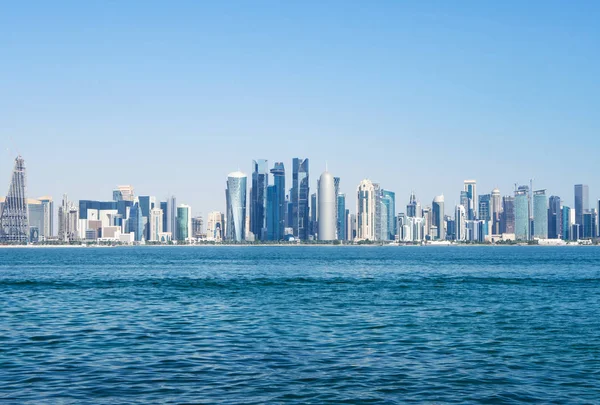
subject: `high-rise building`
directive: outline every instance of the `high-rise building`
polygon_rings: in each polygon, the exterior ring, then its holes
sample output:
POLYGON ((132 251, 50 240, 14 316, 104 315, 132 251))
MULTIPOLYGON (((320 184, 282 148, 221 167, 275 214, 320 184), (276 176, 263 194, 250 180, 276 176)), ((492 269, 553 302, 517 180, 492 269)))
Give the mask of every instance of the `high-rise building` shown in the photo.
POLYGON ((515 193, 514 205, 515 209, 515 238, 518 240, 526 241, 530 239, 530 231, 529 198, 529 187, 525 186, 520 186, 518 190, 515 193))
POLYGON ((409 203, 407 206, 407 210, 406 215, 408 217, 421 217, 421 215, 420 204, 418 203, 414 192, 411 192, 409 203))
POLYGON ((500 233, 505 234, 515 234, 515 198, 512 196, 504 196, 502 199, 502 211, 501 220, 500 233))
POLYGON ((273 184, 267 191, 268 202, 267 217, 267 239, 276 241, 283 240, 285 235, 284 231, 286 226, 286 210, 287 206, 285 192, 285 170, 283 162, 276 162, 270 172, 273 177, 273 184))
POLYGON ((464 180, 464 190, 468 199, 468 206, 465 206, 465 210, 467 211, 467 220, 473 220, 477 218, 477 212, 476 201, 477 195, 476 180, 464 180))
POLYGON ((321 174, 319 181, 318 196, 318 240, 331 241, 336 239, 336 199, 334 178, 327 170, 321 174))
POLYGON ((382 222, 381 226, 382 230, 381 237, 382 240, 395 240, 396 231, 395 202, 395 193, 389 190, 381 189, 381 198, 382 222))
POLYGON ((444 219, 444 196, 440 195, 435 197, 432 203, 432 225, 436 227, 436 234, 431 236, 437 240, 443 240, 447 237, 445 236, 444 219))
POLYGON ((143 216, 142 211, 139 204, 139 201, 135 201, 133 205, 129 211, 129 216, 128 225, 129 227, 128 232, 134 234, 134 240, 139 242, 144 238, 143 234, 144 228, 143 216))
POLYGON ((114 190, 113 191, 113 201, 129 201, 133 202, 135 197, 134 194, 134 190, 133 186, 129 185, 120 185, 114 190))
POLYGON ((563 206, 561 210, 562 214, 562 223, 561 232, 563 240, 573 240, 572 229, 572 225, 571 218, 573 217, 571 208, 567 206, 563 206))
MULTIPOLYGON (((588 185, 580 184, 574 185, 574 194, 575 224, 583 225, 583 214, 589 210, 589 189, 588 185)), ((580 237, 583 235, 577 235, 580 237)), ((582 227, 579 229, 583 229, 582 227)))
POLYGON ((557 196, 550 196, 549 200, 548 217, 548 239, 562 239, 562 219, 561 198, 557 196))
POLYGON ((143 223, 143 238, 146 240, 150 240, 150 234, 149 219, 151 210, 157 207, 156 197, 152 196, 139 196, 138 199, 140 208, 142 213, 143 223))
POLYGON ((252 182, 250 196, 250 231, 254 234, 255 240, 262 240, 266 239, 267 205, 267 199, 268 175, 269 171, 268 166, 268 161, 264 159, 257 160, 253 160, 252 182))
POLYGON ((492 217, 492 208, 491 203, 492 199, 491 194, 486 194, 478 196, 478 220, 491 221, 492 217))
POLYGON ((337 201, 337 225, 336 229, 337 235, 337 239, 342 241, 347 240, 347 228, 348 216, 349 212, 346 208, 346 194, 338 194, 336 199, 337 201))
POLYGON ((246 202, 247 176, 243 173, 238 171, 229 174, 227 179, 226 200, 227 211, 226 228, 226 239, 231 241, 240 242, 245 239, 246 229, 246 202))
POLYGON ((584 213, 583 217, 582 238, 587 239, 596 238, 597 218, 597 213, 595 209, 591 209, 584 213))
POLYGON ((205 236, 203 231, 204 223, 203 217, 201 215, 194 217, 192 219, 192 237, 197 239, 201 239, 205 236))
POLYGON ((309 237, 317 238, 315 237, 318 232, 318 202, 317 193, 311 193, 309 215, 310 213, 309 230, 309 237))
POLYGON ((164 229, 163 227, 164 232, 171 233, 171 237, 176 240, 177 234, 177 204, 175 195, 167 198, 166 205, 166 210, 164 214, 163 214, 166 219, 166 223, 164 229))
POLYGON ((177 239, 179 241, 185 241, 189 240, 192 236, 192 219, 191 208, 189 205, 181 204, 177 208, 177 232, 178 230, 177 239))
POLYGON ((491 221, 492 223, 491 234, 496 235, 500 235, 501 231, 500 227, 502 210, 502 200, 499 188, 495 188, 491 194, 491 221))
POLYGON ((310 194, 309 181, 309 159, 304 159, 294 158, 293 163, 291 201, 293 205, 292 210, 292 225, 294 236, 302 240, 307 240, 309 235, 309 198, 310 194))
POLYGON ((382 189, 378 183, 373 183, 375 199, 375 227, 374 240, 382 240, 382 222, 385 222, 386 220, 383 216, 383 209, 381 199, 381 193, 382 189))
POLYGON ((73 203, 69 201, 67 195, 63 195, 62 203, 58 211, 58 236, 60 241, 65 242, 70 242, 76 240, 78 237, 78 216, 79 218, 77 207, 73 203))
POLYGON ((533 211, 534 209, 533 218, 534 223, 533 230, 533 237, 540 239, 548 239, 548 200, 544 190, 535 190, 533 196, 533 211))
POLYGON ((159 208, 153 208, 150 212, 150 219, 149 223, 150 233, 148 241, 160 241, 160 235, 163 231, 163 211, 159 208))
POLYGON ((208 214, 207 225, 207 240, 214 241, 222 241, 224 234, 224 214, 218 211, 213 211, 208 214))
POLYGON ((456 240, 461 241, 465 241, 469 239, 467 239, 466 216, 466 210, 464 206, 458 205, 455 209, 455 236, 456 240))
POLYGON ((27 203, 26 170, 24 160, 20 155, 15 160, 15 164, 12 173, 8 192, 3 205, 0 220, 0 241, 6 243, 27 243, 29 236, 29 220, 27 203))
POLYGON ((375 210, 376 202, 375 189, 373 184, 370 180, 366 179, 361 181, 357 190, 357 209, 356 217, 357 223, 356 230, 357 234, 356 238, 359 240, 366 240, 375 241, 375 210))

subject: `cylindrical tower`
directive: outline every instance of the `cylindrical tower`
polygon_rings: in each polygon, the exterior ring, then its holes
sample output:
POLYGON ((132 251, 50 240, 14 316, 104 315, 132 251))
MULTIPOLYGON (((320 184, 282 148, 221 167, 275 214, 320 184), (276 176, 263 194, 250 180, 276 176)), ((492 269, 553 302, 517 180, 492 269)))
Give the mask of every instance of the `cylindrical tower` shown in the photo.
POLYGON ((318 199, 318 240, 330 241, 336 239, 336 227, 335 206, 336 200, 334 178, 327 170, 321 174, 319 182, 318 199))

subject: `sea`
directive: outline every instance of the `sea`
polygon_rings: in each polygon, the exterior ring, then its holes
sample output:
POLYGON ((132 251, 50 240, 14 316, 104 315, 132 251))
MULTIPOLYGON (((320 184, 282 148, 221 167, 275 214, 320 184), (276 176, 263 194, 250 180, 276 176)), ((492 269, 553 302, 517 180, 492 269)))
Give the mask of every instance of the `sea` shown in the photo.
POLYGON ((600 404, 600 247, 487 246, 438 246, 416 247, 382 246, 239 246, 192 247, 38 248, 0 248, 0 404, 455 404, 600 404))

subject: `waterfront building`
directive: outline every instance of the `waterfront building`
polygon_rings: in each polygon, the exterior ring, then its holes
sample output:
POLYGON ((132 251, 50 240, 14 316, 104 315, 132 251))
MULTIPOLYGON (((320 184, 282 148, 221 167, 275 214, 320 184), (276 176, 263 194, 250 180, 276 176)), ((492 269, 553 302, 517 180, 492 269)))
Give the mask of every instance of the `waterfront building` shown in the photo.
POLYGON ((305 159, 293 158, 293 164, 291 197, 292 207, 292 226, 295 237, 301 240, 308 240, 309 232, 309 198, 310 194, 309 181, 309 160, 305 159))
POLYGON ((561 233, 563 240, 573 240, 571 219, 573 216, 572 209, 567 206, 562 206, 561 212, 562 216, 561 233))
POLYGON ((535 190, 533 196, 533 211, 534 209, 533 218, 533 238, 542 239, 548 239, 548 200, 544 190, 535 190))
POLYGON ((357 230, 357 218, 356 214, 350 214, 348 208, 347 210, 348 215, 347 230, 347 240, 351 241, 357 239, 358 235, 357 230))
POLYGON ((584 213, 583 218, 582 231, 581 229, 583 239, 591 239, 596 237, 597 219, 597 214, 595 208, 584 213))
POLYGON ((226 239, 230 241, 240 242, 245 239, 246 231, 246 202, 247 176, 243 173, 238 171, 229 174, 227 181, 226 198, 227 216, 226 221, 226 239))
POLYGON ((189 205, 181 204, 177 207, 177 232, 178 230, 177 239, 179 241, 187 241, 192 237, 191 233, 192 229, 192 219, 191 208, 189 205))
POLYGON ((377 183, 373 183, 374 190, 375 206, 375 219, 374 217, 375 222, 374 227, 375 227, 374 240, 378 241, 382 239, 382 215, 381 190, 381 186, 377 183))
POLYGON ((78 211, 76 206, 68 200, 67 194, 63 195, 62 203, 58 211, 58 236, 60 241, 65 242, 70 242, 78 239, 79 232, 78 229, 78 211))
POLYGON ((133 186, 129 185, 119 185, 121 186, 117 186, 117 188, 113 190, 113 201, 117 202, 118 201, 128 201, 133 202, 135 198, 134 194, 134 190, 133 186))
POLYGON ((250 231, 254 234, 255 240, 266 240, 267 202, 268 172, 268 161, 264 159, 260 159, 258 160, 253 160, 252 184, 250 191, 250 231))
POLYGON ((267 228, 268 239, 278 241, 283 240, 285 235, 284 230, 286 226, 286 209, 287 207, 285 191, 285 170, 283 162, 276 162, 270 172, 273 177, 273 186, 271 186, 271 191, 267 190, 267 198, 271 192, 271 205, 267 209, 267 219, 268 223, 267 228))
POLYGON ((212 241, 222 241, 224 233, 225 226, 224 225, 224 214, 218 211, 213 211, 208 214, 207 221, 207 240, 212 241))
POLYGON ((388 190, 382 189, 381 192, 382 225, 382 229, 381 240, 395 240, 395 236, 397 231, 396 227, 395 204, 395 193, 388 190))
POLYGON ((195 216, 197 217, 193 217, 191 222, 192 224, 192 237, 196 239, 201 239, 205 237, 205 235, 203 231, 204 221, 202 216, 195 216))
POLYGON ((4 202, 0 216, 0 241, 6 243, 26 243, 29 238, 29 219, 27 203, 26 172, 24 159, 19 155, 15 160, 8 192, 4 202))
POLYGON ((529 195, 529 188, 526 186, 521 186, 515 193, 514 205, 515 213, 515 236, 516 240, 526 241, 530 239, 530 234, 529 195))
POLYGON ((421 217, 421 212, 420 205, 416 198, 415 192, 411 192, 409 203, 407 206, 407 210, 406 215, 408 217, 421 217))
POLYGON ((162 227, 163 231, 166 231, 167 227, 167 219, 168 215, 167 214, 168 202, 166 201, 161 201, 159 204, 159 208, 161 209, 163 213, 162 220, 162 227))
POLYGON ((467 241, 466 220, 466 208, 462 205, 458 205, 455 209, 455 233, 457 241, 467 241))
POLYGON ((357 223, 356 227, 357 234, 356 238, 359 240, 366 240, 375 241, 375 208, 376 202, 375 189, 373 184, 370 180, 366 179, 361 181, 357 190, 357 208, 356 215, 357 223))
POLYGON ((445 233, 444 214, 444 195, 439 195, 434 198, 432 204, 432 224, 436 229, 436 234, 431 236, 434 240, 444 240, 446 237, 445 233))
MULTIPOLYGON (((589 189, 588 185, 580 184, 574 185, 574 200, 575 220, 575 224, 583 225, 583 217, 584 213, 588 211, 589 207, 589 189)), ((578 235, 579 238, 583 235, 578 235)), ((579 229, 583 229, 582 227, 579 229)))
POLYGON ((139 204, 139 201, 135 201, 133 205, 129 209, 128 232, 134 234, 134 240, 138 242, 144 239, 143 231, 144 227, 142 210, 139 204))
POLYGON ((502 206, 501 223, 500 230, 501 234, 515 234, 515 198, 512 196, 504 196, 502 199, 502 206))
MULTIPOLYGON (((317 193, 311 194, 309 212, 310 219, 309 222, 309 238, 316 239, 318 231, 318 198, 317 193)), ((316 182, 318 183, 317 188, 318 190, 319 184, 319 180, 316 182)))
POLYGON ((175 196, 170 196, 166 202, 166 212, 163 214, 166 219, 166 223, 164 228, 163 228, 166 233, 170 233, 172 238, 176 238, 177 232, 177 201, 175 196))
POLYGON ((491 235, 497 235, 501 234, 501 225, 500 227, 501 220, 501 216, 503 211, 502 208, 502 200, 499 188, 494 188, 491 193, 491 218, 492 224, 491 235))
POLYGON ((478 220, 491 221, 492 217, 492 198, 491 194, 486 194, 478 196, 478 220))
POLYGON ((558 196, 550 196, 549 200, 548 217, 548 239, 562 239, 562 221, 561 198, 558 196))
POLYGON ((150 240, 150 234, 149 219, 151 210, 157 207, 156 197, 152 196, 139 196, 138 199, 140 208, 142 213, 143 221, 143 236, 144 240, 150 240))
POLYGON ((331 241, 336 239, 336 199, 334 178, 327 170, 321 174, 319 181, 318 196, 318 239, 324 241, 331 241))
POLYGON ((150 212, 150 219, 149 223, 150 233, 148 241, 160 241, 160 236, 163 232, 163 211, 159 208, 153 208, 150 212))
POLYGON ((346 194, 338 194, 336 199, 337 213, 337 230, 336 228, 337 236, 337 240, 344 241, 348 239, 347 233, 347 229, 348 215, 349 212, 346 208, 346 194))
POLYGON ((477 195, 476 180, 464 180, 464 191, 468 200, 468 206, 465 206, 468 221, 469 220, 473 220, 477 218, 477 207, 475 206, 476 202, 477 195))

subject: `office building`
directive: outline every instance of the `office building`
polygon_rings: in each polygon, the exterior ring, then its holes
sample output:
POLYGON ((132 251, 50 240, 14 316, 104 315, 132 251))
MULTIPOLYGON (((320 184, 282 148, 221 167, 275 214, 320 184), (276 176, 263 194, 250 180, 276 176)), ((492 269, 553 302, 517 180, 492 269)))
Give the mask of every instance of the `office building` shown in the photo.
POLYGON ((319 181, 318 196, 318 234, 318 239, 324 241, 331 241, 336 239, 336 199, 334 178, 327 170, 321 174, 319 181))
POLYGON ((558 196, 550 196, 549 200, 548 217, 548 239, 562 239, 562 219, 561 198, 558 196))
POLYGON ((203 230, 204 224, 204 220, 202 216, 197 216, 192 218, 192 237, 196 239, 200 239, 204 238, 205 235, 203 230))
POLYGON ((486 194, 478 196, 478 220, 491 221, 492 217, 492 199, 491 194, 486 194))
POLYGON ((455 220, 454 218, 455 226, 455 237, 457 241, 467 241, 466 214, 466 210, 464 206, 458 205, 455 209, 455 220))
POLYGON ((381 189, 381 209, 382 211, 381 218, 382 225, 381 240, 395 240, 396 231, 395 202, 395 193, 389 190, 381 189))
POLYGON ((436 235, 431 235, 433 239, 438 240, 443 240, 447 237, 445 235, 444 212, 444 196, 440 195, 435 197, 432 203, 432 224, 436 229, 436 235))
POLYGON ((253 160, 252 183, 250 193, 250 231, 254 234, 255 240, 262 240, 266 239, 267 203, 268 171, 268 161, 264 159, 260 159, 258 160, 253 160))
POLYGON ((317 193, 311 194, 310 203, 309 214, 310 218, 309 223, 309 238, 315 239, 318 232, 318 200, 317 193))
POLYGON ((138 201, 135 201, 133 205, 129 210, 128 229, 128 233, 134 234, 134 241, 138 242, 144 240, 144 224, 142 211, 138 201))
POLYGON ((227 217, 226 220, 226 239, 230 241, 239 242, 244 241, 246 234, 246 202, 247 176, 243 173, 238 171, 229 174, 227 181, 226 196, 227 217))
POLYGON ((286 209, 287 207, 285 191, 285 170, 283 162, 276 162, 270 172, 273 177, 273 185, 268 187, 267 194, 268 199, 267 206, 267 224, 267 239, 276 241, 283 240, 285 235, 284 231, 286 226, 286 209))
POLYGON ((571 220, 574 216, 571 208, 567 206, 562 206, 561 211, 562 219, 561 234, 563 240, 573 240, 572 229, 573 224, 571 220))
POLYGON ((150 228, 149 241, 160 241, 160 236, 163 232, 163 211, 159 208, 154 208, 150 211, 149 230, 150 228))
POLYGON ((224 214, 218 211, 213 211, 208 214, 207 221, 207 240, 212 241, 222 241, 224 234, 224 214))
POLYGON ((133 202, 135 197, 134 194, 134 190, 133 186, 129 185, 120 185, 122 186, 117 186, 117 187, 113 192, 113 201, 117 202, 118 201, 128 201, 133 202))
POLYGON ((62 203, 58 211, 58 236, 60 241, 65 242, 71 242, 77 240, 79 236, 78 226, 79 220, 78 209, 73 203, 69 201, 67 195, 63 195, 62 203))
POLYGON ((497 235, 501 234, 501 217, 503 210, 502 199, 499 188, 495 188, 491 194, 491 226, 492 224, 491 233, 493 235, 497 235))
POLYGON ((359 240, 366 240, 375 241, 375 207, 376 203, 375 188, 373 184, 370 180, 366 179, 361 181, 357 190, 357 208, 356 215, 357 223, 356 230, 357 234, 356 238, 359 240))
POLYGON ((0 217, 0 241, 4 243, 27 243, 29 236, 29 223, 26 188, 26 171, 24 159, 19 155, 15 160, 8 192, 3 205, 0 217))
POLYGON ((500 230, 501 234, 515 234, 515 198, 512 196, 504 196, 502 199, 502 209, 500 230))
POLYGON ((407 210, 406 215, 408 217, 421 217, 422 214, 421 209, 420 203, 417 201, 416 196, 414 192, 411 192, 409 203, 407 206, 407 210))
POLYGON ((348 215, 348 211, 346 208, 346 194, 338 194, 336 199, 337 207, 336 213, 337 217, 337 227, 336 225, 337 240, 344 241, 348 239, 347 230, 348 215))
POLYGON ((466 195, 468 202, 468 206, 465 206, 468 221, 469 220, 473 220, 477 218, 477 210, 476 203, 477 193, 476 180, 464 180, 464 191, 466 195))
MULTIPOLYGON (((574 185, 574 200, 575 220, 575 224, 579 225, 583 225, 583 214, 589 210, 589 189, 588 185, 580 184, 574 185)), ((582 237, 582 235, 578 235, 578 237, 582 237)), ((578 228, 583 230, 583 227, 578 228)))
POLYGON ((548 200, 544 190, 536 190, 533 194, 533 223, 534 221, 533 230, 533 238, 540 239, 548 239, 548 200))
POLYGON ((291 197, 292 207, 292 226, 295 237, 301 240, 308 240, 309 232, 309 199, 310 195, 309 180, 309 160, 305 159, 293 158, 293 164, 291 197))
POLYGON ((595 209, 589 210, 584 213, 583 218, 583 222, 581 231, 583 239, 592 239, 596 237, 597 219, 597 213, 595 209))
POLYGON ((526 186, 521 186, 515 193, 514 203, 515 217, 515 236, 516 240, 526 241, 530 239, 530 226, 529 203, 529 188, 526 186))
POLYGON ((192 219, 191 208, 189 205, 181 204, 177 207, 177 241, 182 242, 190 240, 192 236, 191 232, 192 230, 192 219))

